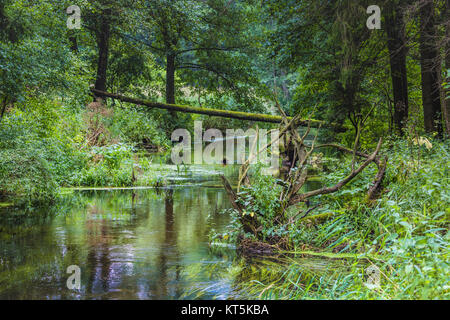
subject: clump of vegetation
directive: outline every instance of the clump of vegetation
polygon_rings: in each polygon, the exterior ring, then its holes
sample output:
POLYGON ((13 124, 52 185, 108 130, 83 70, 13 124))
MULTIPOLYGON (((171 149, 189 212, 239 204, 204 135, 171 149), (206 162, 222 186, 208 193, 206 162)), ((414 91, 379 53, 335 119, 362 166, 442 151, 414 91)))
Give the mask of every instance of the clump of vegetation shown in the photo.
POLYGON ((71 178, 71 185, 78 186, 88 186, 99 187, 114 186, 121 187, 132 186, 135 181, 132 156, 133 152, 133 148, 128 145, 122 144, 115 144, 102 147, 92 147, 89 156, 89 161, 86 167, 77 172, 74 172, 71 178))
POLYGON ((154 119, 150 113, 143 110, 139 111, 131 107, 127 108, 116 107, 113 118, 113 123, 111 124, 112 130, 124 143, 128 143, 134 145, 138 148, 151 152, 160 152, 169 149, 170 143, 167 138, 163 129, 158 121, 154 119))
MULTIPOLYGON (((365 193, 369 188, 372 176, 369 171, 354 180, 351 185, 335 194, 322 196, 316 200, 321 206, 315 215, 301 219, 288 229, 289 237, 294 240, 296 253, 314 251, 327 257, 327 252, 335 253, 336 257, 348 260, 353 265, 345 274, 337 273, 320 274, 313 277, 307 273, 295 262, 286 270, 273 275, 264 282, 250 282, 244 285, 243 292, 252 293, 253 297, 286 299, 309 298, 319 299, 328 298, 351 299, 449 299, 450 268, 448 258, 450 244, 449 221, 450 211, 448 207, 450 196, 448 191, 450 162, 449 157, 450 148, 448 144, 433 140, 431 149, 403 141, 390 141, 389 160, 385 183, 385 190, 379 199, 368 202, 365 193), (380 285, 375 287, 368 285, 366 269, 373 264, 380 270, 380 285), (348 254, 355 254, 353 258, 348 254), (417 158, 419 151, 421 156, 417 158)), ((342 162, 336 165, 327 178, 337 182, 351 163, 351 158, 344 158, 342 162)))
MULTIPOLYGON (((146 139, 159 150, 167 147, 167 143, 161 134, 154 129, 147 131, 152 124, 150 118, 143 117, 143 121, 132 124, 132 120, 112 122, 98 114, 90 108, 86 111, 72 108, 51 99, 37 100, 30 96, 26 101, 15 106, 2 121, 0 125, 0 146, 2 169, 2 177, 0 181, 1 194, 5 197, 11 198, 32 199, 32 201, 51 201, 58 195, 58 187, 82 186, 87 187, 99 187, 108 186, 121 187, 137 185, 153 185, 157 178, 156 173, 153 177, 148 176, 150 163, 145 156, 138 157, 134 145, 146 139), (92 121, 85 121, 90 114, 92 121)), ((136 111, 131 115, 138 115, 136 111)))
POLYGON ((240 244, 247 243, 251 246, 252 242, 257 243, 260 239, 259 247, 249 248, 256 252, 261 252, 272 251, 271 246, 264 246, 264 243, 273 244, 279 244, 281 239, 287 237, 287 225, 280 225, 274 222, 281 207, 279 197, 282 187, 277 184, 278 179, 270 175, 265 175, 261 174, 262 167, 259 164, 252 173, 253 180, 251 185, 243 186, 237 194, 237 203, 242 210, 234 208, 226 210, 223 212, 231 215, 231 222, 226 231, 220 234, 211 235, 211 241, 218 239, 240 244), (255 224, 260 225, 259 230, 245 229, 245 221, 256 220, 255 224))
POLYGON ((0 150, 0 197, 13 197, 17 200, 29 202, 44 202, 54 200, 58 190, 58 186, 53 176, 48 162, 38 153, 34 150, 14 149, 16 150, 0 150))
POLYGON ((359 120, 358 129, 355 140, 353 150, 337 145, 323 145, 318 147, 331 147, 352 154, 352 159, 345 175, 332 184, 306 191, 304 187, 309 177, 308 170, 313 164, 317 167, 318 156, 313 158, 316 147, 318 130, 311 144, 306 141, 311 129, 311 121, 308 122, 308 126, 305 133, 300 135, 298 128, 299 116, 289 119, 278 103, 276 102, 279 111, 283 119, 279 136, 257 152, 265 150, 278 140, 280 144, 280 155, 285 165, 280 170, 281 175, 280 179, 268 178, 262 178, 259 172, 251 178, 257 182, 254 187, 249 176, 250 163, 256 156, 256 152, 251 152, 249 157, 240 168, 236 194, 226 177, 222 176, 223 184, 234 209, 240 217, 239 221, 244 235, 239 241, 242 249, 252 250, 253 243, 259 248, 265 244, 270 244, 282 249, 289 249, 291 245, 291 237, 287 236, 287 228, 308 215, 319 206, 304 209, 300 208, 302 203, 309 204, 310 200, 325 195, 336 193, 350 183, 372 163, 376 165, 378 171, 367 193, 368 200, 375 199, 379 193, 386 169, 386 159, 382 160, 379 154, 383 139, 380 139, 374 151, 368 154, 359 151, 359 147, 361 128, 368 118, 369 114, 359 120), (255 243, 245 240, 245 234, 249 234, 255 239, 255 243), (363 161, 358 161, 360 157, 363 161))
POLYGON ((0 175, 0 193, 10 198, 21 201, 25 199, 29 202, 43 202, 53 200, 58 192, 58 186, 67 180, 67 173, 74 169, 82 161, 71 148, 53 137, 47 135, 49 129, 44 127, 51 121, 47 122, 42 119, 38 123, 33 116, 17 109, 14 114, 3 120, 0 129, 0 160, 1 164, 0 175))

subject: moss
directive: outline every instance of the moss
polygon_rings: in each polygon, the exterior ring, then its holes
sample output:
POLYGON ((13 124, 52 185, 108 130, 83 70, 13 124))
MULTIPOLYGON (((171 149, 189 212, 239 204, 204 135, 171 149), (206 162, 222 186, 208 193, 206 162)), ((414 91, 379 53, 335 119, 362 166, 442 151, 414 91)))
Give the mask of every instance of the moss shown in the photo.
POLYGON ((380 257, 376 256, 377 255, 363 254, 341 253, 322 252, 306 251, 297 251, 293 252, 285 252, 288 253, 299 255, 303 255, 321 257, 332 259, 357 259, 362 260, 360 259, 373 260, 381 260, 380 257))
MULTIPOLYGON (((233 111, 218 109, 196 107, 184 105, 172 104, 166 104, 122 96, 93 89, 90 89, 95 93, 118 100, 138 105, 144 105, 151 108, 157 108, 188 113, 192 113, 236 119, 254 121, 274 123, 279 123, 283 121, 281 116, 261 114, 233 111)), ((318 127, 321 125, 328 127, 333 127, 341 131, 346 131, 346 129, 336 124, 332 123, 327 124, 322 121, 310 119, 311 127, 318 127)), ((301 120, 298 125, 308 125, 308 120, 301 120)), ((288 119, 292 119, 290 116, 288 119)))
POLYGON ((13 203, 5 202, 0 202, 0 208, 10 207, 14 205, 13 203))

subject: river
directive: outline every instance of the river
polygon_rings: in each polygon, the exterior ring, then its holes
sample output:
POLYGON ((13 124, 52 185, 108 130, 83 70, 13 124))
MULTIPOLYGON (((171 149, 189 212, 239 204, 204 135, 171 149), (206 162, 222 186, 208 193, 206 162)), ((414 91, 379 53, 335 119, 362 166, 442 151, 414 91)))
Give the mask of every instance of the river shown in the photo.
MULTIPOLYGON (((252 272, 243 280, 239 273, 242 268, 259 267, 269 268, 274 263, 263 257, 257 258, 240 257, 233 247, 211 248, 208 237, 212 229, 222 231, 231 218, 221 210, 231 207, 228 198, 220 185, 219 174, 225 173, 230 177, 236 174, 236 168, 206 168, 199 166, 181 172, 174 169, 169 185, 160 189, 151 188, 90 190, 73 190, 65 193, 57 204, 47 208, 0 209, 0 299, 216 299, 239 298, 238 287, 239 281, 258 280, 258 273, 252 272), (79 266, 81 273, 81 289, 68 289, 66 283, 71 273, 67 273, 67 268, 72 265, 79 266)), ((330 262, 318 259, 304 261, 313 269, 326 269, 330 262)))

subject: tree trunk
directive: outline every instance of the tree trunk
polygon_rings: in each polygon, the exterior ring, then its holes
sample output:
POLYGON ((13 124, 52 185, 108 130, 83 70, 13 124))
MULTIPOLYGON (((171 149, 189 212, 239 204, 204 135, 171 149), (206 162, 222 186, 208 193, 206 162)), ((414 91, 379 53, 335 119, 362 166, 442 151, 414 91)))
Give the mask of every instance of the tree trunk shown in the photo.
POLYGON ((108 56, 109 50, 110 28, 110 10, 108 9, 102 12, 100 29, 97 35, 97 41, 99 52, 97 71, 97 76, 95 86, 96 89, 102 91, 106 91, 107 78, 108 56))
POLYGON ((386 9, 386 14, 385 18, 386 22, 387 41, 390 57, 391 79, 392 79, 394 103, 394 123, 396 132, 402 136, 404 124, 408 117, 408 88, 406 62, 406 57, 407 51, 405 39, 405 29, 402 11, 397 4, 391 2, 386 9))
POLYGON ((169 104, 175 104, 175 55, 171 54, 168 54, 166 58, 167 59, 166 64, 166 103, 169 104))
POLYGON ((420 43, 419 47, 421 58, 422 90, 422 94, 424 117, 424 124, 426 132, 430 133, 435 132, 441 137, 442 133, 441 105, 440 88, 440 71, 441 73, 439 52, 435 43, 436 33, 434 19, 434 7, 433 2, 429 0, 423 6, 420 10, 420 43))
MULTIPOLYGON (((450 70, 450 22, 446 20, 446 27, 445 25, 446 32, 445 36, 446 38, 445 55, 446 81, 447 85, 450 85, 450 75, 447 70, 450 70)), ((444 98, 443 111, 446 128, 446 132, 448 137, 450 137, 450 90, 446 89, 444 92, 444 98)), ((446 7, 444 17, 448 17, 450 13, 450 0, 446 0, 446 7)))
MULTIPOLYGON (((150 108, 164 109, 170 111, 187 113, 202 114, 212 116, 244 120, 271 123, 279 123, 283 121, 282 116, 259 114, 251 113, 225 110, 209 108, 191 107, 193 106, 166 104, 128 97, 121 95, 96 90, 95 88, 91 88, 91 90, 96 96, 107 97, 130 103, 137 105, 146 106, 150 108)), ((298 126, 308 126, 308 124, 312 127, 316 128, 325 127, 331 127, 337 132, 345 132, 347 129, 341 125, 336 123, 326 123, 322 121, 313 119, 309 120, 301 120, 299 119, 294 123, 298 126)), ((294 118, 288 116, 286 120, 290 121, 294 118)))
MULTIPOLYGON (((167 54, 166 59, 166 103, 169 104, 175 104, 175 55, 173 54, 167 54)), ((169 111, 170 115, 175 119, 177 118, 177 114, 173 111, 169 111)))
POLYGON ((75 34, 69 34, 70 49, 74 54, 78 53, 78 44, 77 39, 75 34))
POLYGON ((286 101, 289 101, 290 97, 290 95, 289 90, 287 86, 286 81, 284 78, 286 76, 286 72, 283 70, 281 70, 280 73, 283 78, 281 82, 281 87, 284 94, 284 99, 285 97, 286 101))
POLYGON ((7 103, 7 99, 5 96, 2 103, 0 118, 0 122, 1 122, 4 116, 4 114, 6 110, 7 103))

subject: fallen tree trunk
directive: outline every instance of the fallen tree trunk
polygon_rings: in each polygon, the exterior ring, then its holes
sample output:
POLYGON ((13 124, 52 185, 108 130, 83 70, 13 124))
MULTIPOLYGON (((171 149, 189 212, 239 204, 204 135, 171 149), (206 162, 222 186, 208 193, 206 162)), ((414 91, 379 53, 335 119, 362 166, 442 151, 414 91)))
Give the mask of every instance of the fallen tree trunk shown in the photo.
MULTIPOLYGON (((91 88, 91 90, 96 96, 103 97, 107 97, 129 103, 146 106, 152 108, 165 109, 165 110, 189 113, 201 114, 220 117, 236 119, 270 123, 280 123, 284 120, 281 116, 261 114, 215 109, 196 107, 184 105, 170 104, 161 103, 128 97, 117 94, 110 93, 91 88)), ((309 122, 311 127, 318 127, 323 126, 333 128, 338 132, 343 132, 347 130, 344 127, 333 123, 327 124, 322 121, 316 120, 304 120, 298 119, 295 124, 297 126, 307 126, 309 122)), ((294 118, 288 117, 288 121, 294 118)))

